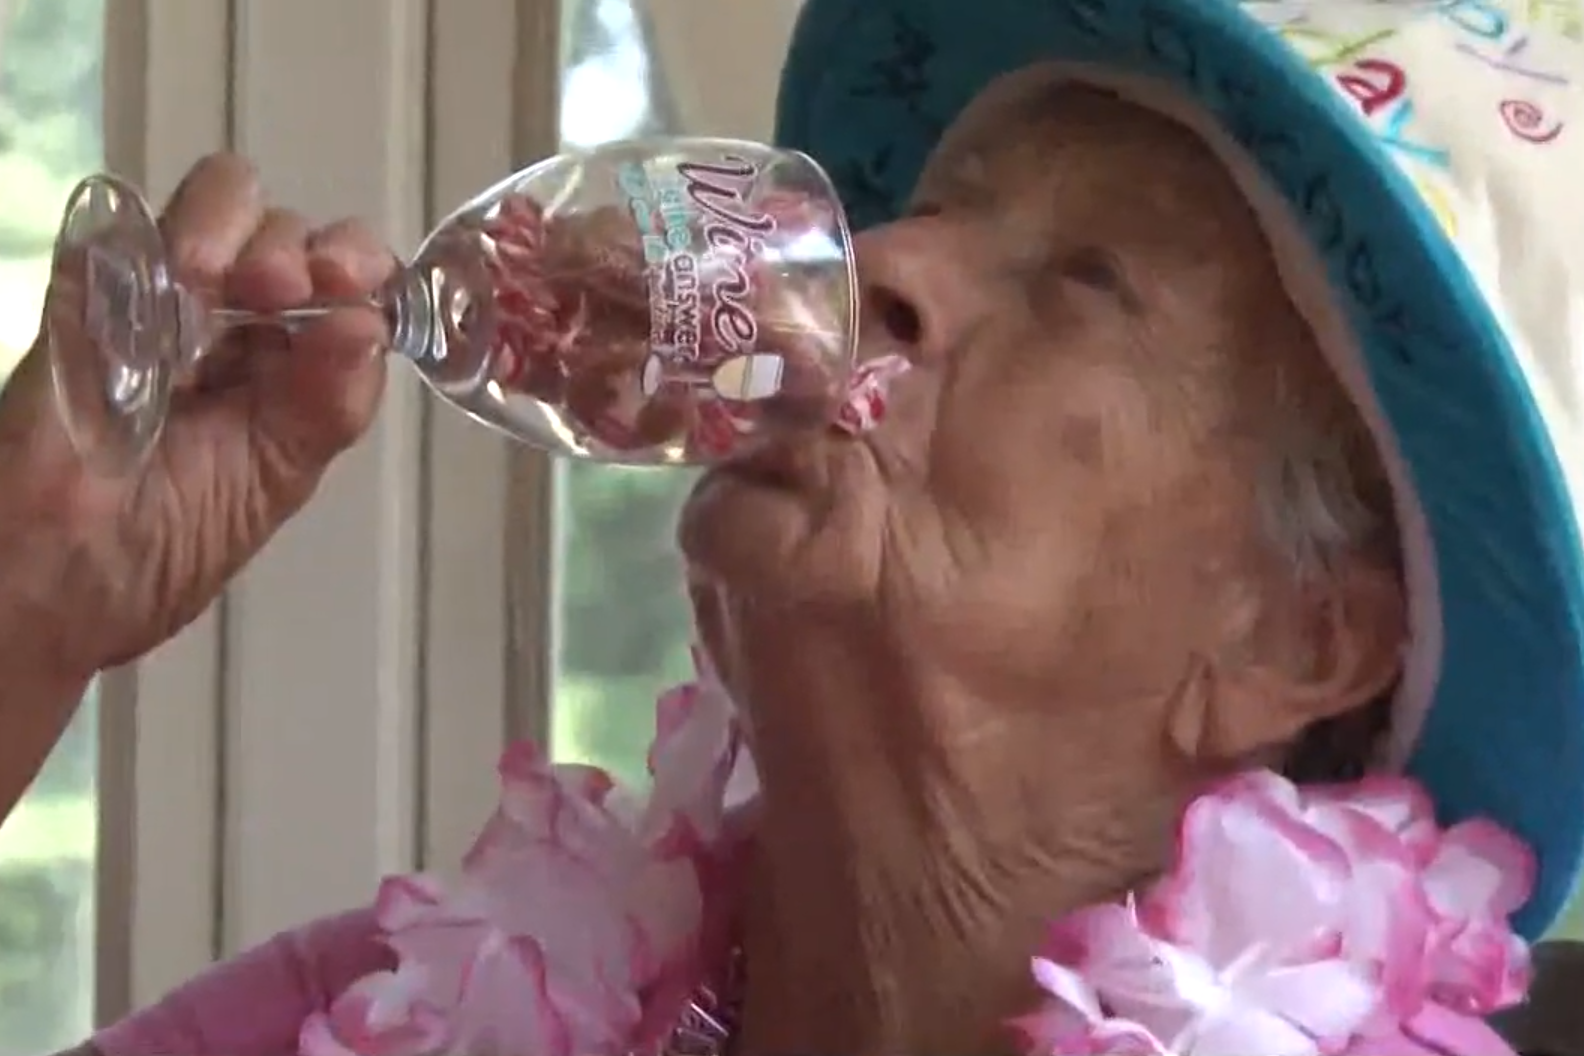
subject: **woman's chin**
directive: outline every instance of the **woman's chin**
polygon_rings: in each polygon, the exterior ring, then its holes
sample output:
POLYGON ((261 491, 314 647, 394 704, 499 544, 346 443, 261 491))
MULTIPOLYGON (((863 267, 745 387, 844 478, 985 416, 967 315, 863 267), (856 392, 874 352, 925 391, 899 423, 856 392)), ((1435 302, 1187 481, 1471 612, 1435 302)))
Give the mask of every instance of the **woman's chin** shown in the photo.
POLYGON ((729 588, 765 589, 784 576, 785 565, 809 531, 810 519, 806 497, 794 490, 744 477, 726 466, 710 470, 695 486, 681 512, 678 533, 680 547, 693 573, 717 581, 729 588))
POLYGON ((884 498, 869 461, 854 443, 844 441, 839 444, 816 443, 795 449, 766 449, 761 456, 714 467, 699 480, 681 511, 678 539, 693 576, 704 578, 732 593, 762 603, 791 603, 873 596, 874 551, 879 544, 884 498))

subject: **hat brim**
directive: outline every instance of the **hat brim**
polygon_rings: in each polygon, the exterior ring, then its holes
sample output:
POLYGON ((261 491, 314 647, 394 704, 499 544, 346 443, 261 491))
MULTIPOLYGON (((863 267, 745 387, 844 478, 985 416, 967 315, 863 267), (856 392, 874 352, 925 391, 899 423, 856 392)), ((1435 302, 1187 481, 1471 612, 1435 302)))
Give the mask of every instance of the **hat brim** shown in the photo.
POLYGON ((1322 259, 1363 351, 1366 368, 1427 520, 1439 587, 1443 642, 1434 698, 1409 762, 1409 771, 1430 789, 1445 822, 1485 816, 1514 830, 1534 847, 1538 862, 1537 889, 1514 923, 1529 938, 1543 933, 1567 902, 1584 853, 1584 577, 1576 515, 1553 442, 1510 341, 1454 246, 1396 163, 1335 91, 1278 37, 1231 0, 1061 0, 806 0, 783 73, 777 142, 810 154, 830 171, 859 229, 898 216, 929 153, 954 117, 1000 75, 1052 60, 1098 65, 1173 85, 1212 113, 1286 198, 1322 259))

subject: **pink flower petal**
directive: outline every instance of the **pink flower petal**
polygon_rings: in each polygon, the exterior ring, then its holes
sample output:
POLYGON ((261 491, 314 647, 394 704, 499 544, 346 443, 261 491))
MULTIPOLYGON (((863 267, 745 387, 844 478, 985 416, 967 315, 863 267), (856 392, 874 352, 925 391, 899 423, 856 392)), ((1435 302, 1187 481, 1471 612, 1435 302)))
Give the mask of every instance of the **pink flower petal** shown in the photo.
POLYGON ((1380 1004, 1379 988, 1367 968, 1337 958, 1307 964, 1277 968, 1255 975, 1241 983, 1238 990, 1250 1003, 1278 1014, 1313 1038, 1332 1043, 1344 1041, 1368 1021, 1380 1004))
POLYGON ((1097 1021, 1105 1015, 1098 995, 1082 974, 1063 964, 1044 958, 1035 958, 1033 962, 1033 972, 1036 982, 1063 1007, 1072 1010, 1085 1024, 1097 1021))
POLYGON ((1158 1040, 1140 1025, 1106 1017, 1096 993, 1078 973, 1057 963, 1037 957, 1034 962, 1034 977, 1050 996, 1041 1008, 1032 1014, 1013 1020, 1010 1026, 1023 1041, 1026 1052, 1051 1056, 1168 1056, 1158 1040))
POLYGON ((421 874, 389 878, 380 884, 375 901, 375 914, 380 927, 387 932, 393 932, 420 925, 434 919, 440 913, 444 897, 443 888, 435 878, 421 874))
MULTIPOLYGON (((1171 1056, 1159 1040, 1147 1030, 1137 1024, 1122 1020, 1110 1019, 1096 1024, 1087 1039, 1089 1047, 1086 1051, 1093 1056, 1171 1056)), ((1067 1056, 1067 1050, 1062 1050, 1056 1056, 1067 1056)))
POLYGON ((1533 853, 1521 841, 1492 822, 1476 819, 1452 827, 1445 832, 1426 871, 1426 884, 1432 900, 1441 912, 1470 916, 1505 917, 1517 911, 1532 896, 1537 866, 1533 853))
POLYGON ((1531 965, 1528 947, 1503 921, 1478 921, 1452 926, 1434 941, 1428 963, 1429 993, 1438 1001, 1456 1010, 1473 1015, 1488 1016, 1519 1003, 1527 992, 1531 981, 1531 965))
POLYGON ((1109 1017, 1123 1019, 1140 1026, 1157 1038, 1169 1039, 1188 1027, 1200 1013, 1202 1004, 1217 997, 1212 970, 1198 957, 1157 939, 1145 931, 1131 906, 1101 905, 1075 912, 1056 927, 1042 952, 1053 965, 1063 966, 1063 958, 1078 957, 1064 966, 1076 969, 1093 989, 1109 1017))
POLYGON ((1378 975, 1385 1000, 1400 1015, 1412 1014, 1422 1001, 1428 984, 1427 950, 1435 917, 1422 885, 1418 854, 1406 841, 1380 821, 1382 814, 1334 804, 1324 809, 1313 809, 1308 813, 1316 827, 1342 847, 1350 863, 1350 878, 1339 907, 1338 926, 1342 953, 1357 964, 1370 966, 1378 975))
POLYGON ((1166 1041, 1180 1056, 1230 1056, 1235 1053, 1264 1056, 1321 1056, 1321 1049, 1316 1041, 1288 1020, 1256 1007, 1233 1006, 1207 1018, 1197 1026, 1186 1043, 1166 1041))
POLYGON ((737 726, 736 709, 722 688, 705 680, 662 697, 661 731, 650 751, 649 764, 655 783, 640 831, 654 836, 671 831, 673 818, 682 817, 705 841, 718 839, 725 802, 725 790, 739 757, 741 734, 737 726))
POLYGON ((1432 1004, 1406 1023, 1388 1025, 1375 1031, 1358 1036, 1337 1056, 1518 1056, 1510 1046, 1482 1020, 1476 1017, 1462 1015, 1432 1004))
POLYGON ((1443 1056, 1517 1056, 1510 1046, 1481 1018, 1463 1014, 1433 1004, 1427 1006, 1404 1026, 1405 1034, 1426 1046, 1428 1050, 1443 1056))
POLYGON ((1263 943, 1280 955, 1319 949, 1327 943, 1351 873, 1346 854, 1337 843, 1302 820, 1295 788, 1281 778, 1269 774, 1243 776, 1198 798, 1186 811, 1179 832, 1178 867, 1142 898, 1139 911, 1152 932, 1203 953, 1215 965, 1228 963, 1255 942, 1263 943))
POLYGON ((1511 834, 1482 821, 1439 830, 1422 789, 1403 779, 1372 779, 1352 785, 1300 790, 1277 774, 1242 774, 1196 799, 1183 815, 1176 865, 1132 905, 1094 906, 1068 915, 1053 927, 1034 967, 1046 1001, 1015 1024, 1035 1053, 1111 1051, 1099 1040, 1106 1025, 1125 1024, 1175 1056, 1221 1056, 1235 1052, 1281 1056, 1510 1056, 1481 1018, 1518 1000, 1528 985, 1528 948, 1511 930, 1506 916, 1529 896, 1535 870, 1532 856, 1511 834))
POLYGON ((329 1012, 312 1015, 303 1026, 298 1041, 301 1056, 426 1056, 445 1046, 448 1039, 443 1017, 419 1000, 421 982, 411 969, 403 971, 374 973, 361 979, 335 1000, 329 1012))
POLYGON ((1440 837, 1430 797, 1419 784, 1404 777, 1387 775, 1370 775, 1359 781, 1343 785, 1307 786, 1302 793, 1307 811, 1340 807, 1364 813, 1403 841, 1421 863, 1427 861, 1440 837))
POLYGON ((725 917, 735 906, 735 892, 723 886, 734 873, 741 832, 724 807, 726 785, 742 754, 735 710, 719 685, 708 680, 663 697, 658 706, 653 795, 637 809, 603 770, 552 764, 534 744, 510 745, 499 761, 501 801, 451 882, 427 876, 395 877, 380 886, 376 915, 400 964, 397 972, 344 994, 329 1014, 305 1021, 302 1037, 310 1056, 421 1056, 440 1047, 477 1056, 613 1056, 651 1048, 676 1023, 686 1000, 727 949, 725 917), (705 884, 714 892, 711 915, 706 917, 705 884))
POLYGON ((576 1056, 576 1042, 552 992, 552 983, 541 949, 531 940, 501 938, 478 947, 462 972, 460 996, 452 1016, 455 1050, 474 1056, 518 1056, 529 1053, 541 1056, 576 1056))

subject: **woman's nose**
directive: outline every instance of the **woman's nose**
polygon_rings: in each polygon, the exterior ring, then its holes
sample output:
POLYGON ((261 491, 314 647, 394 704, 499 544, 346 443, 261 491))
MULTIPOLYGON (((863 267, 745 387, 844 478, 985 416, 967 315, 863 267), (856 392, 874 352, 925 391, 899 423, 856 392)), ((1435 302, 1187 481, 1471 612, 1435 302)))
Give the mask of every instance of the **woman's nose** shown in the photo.
POLYGON ((958 344, 971 325, 982 299, 979 283, 975 281, 968 237, 958 225, 936 216, 905 219, 859 234, 855 246, 862 310, 861 356, 899 352, 921 363, 941 360, 958 344))

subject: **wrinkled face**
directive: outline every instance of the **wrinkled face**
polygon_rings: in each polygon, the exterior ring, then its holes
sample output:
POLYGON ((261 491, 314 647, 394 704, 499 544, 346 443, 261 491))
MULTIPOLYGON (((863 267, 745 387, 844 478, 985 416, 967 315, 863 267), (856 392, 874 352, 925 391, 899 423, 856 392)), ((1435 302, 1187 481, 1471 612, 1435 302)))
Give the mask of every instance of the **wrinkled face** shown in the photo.
POLYGON ((858 440, 836 435, 787 444, 706 476, 691 499, 682 528, 703 636, 752 708, 758 682, 795 677, 767 643, 754 661, 755 637, 776 636, 784 653, 859 648, 907 668, 909 684, 937 675, 997 696, 1010 707, 1069 694, 1099 703, 1167 693, 1193 662, 1251 648, 1298 649, 1301 627, 1259 628, 1274 599, 1293 588, 1260 530, 1254 492, 1276 415, 1286 413, 1293 376, 1327 384, 1317 349, 1285 293, 1255 218, 1222 166, 1186 129, 1097 89, 1069 87, 1038 96, 991 90, 960 119, 929 161, 906 217, 860 237, 858 255, 864 294, 864 355, 903 351, 916 366, 894 389, 891 411, 881 428, 858 440))
POLYGON ((955 125, 928 164, 907 217, 863 236, 858 251, 865 298, 863 354, 906 353, 915 366, 897 385, 884 423, 860 439, 834 434, 787 443, 703 478, 683 514, 682 537, 701 637, 749 720, 763 793, 756 831, 756 898, 748 913, 747 1051, 996 1052, 1007 1017, 1025 1005, 1030 942, 1051 915, 1125 891, 1161 867, 1179 811, 1201 782, 1255 761, 1276 761, 1320 719, 1357 718, 1394 677, 1403 639, 1400 592, 1391 571, 1346 559, 1300 576, 1269 526, 1272 444, 1295 419, 1324 438, 1333 417, 1307 414, 1310 399, 1347 408, 1279 278, 1257 222, 1220 164, 1185 129, 1101 92, 1069 87, 1037 95, 993 88, 955 125))

